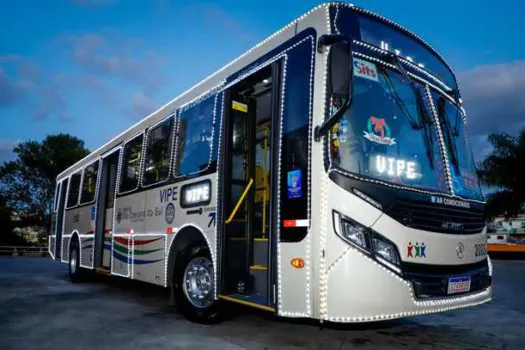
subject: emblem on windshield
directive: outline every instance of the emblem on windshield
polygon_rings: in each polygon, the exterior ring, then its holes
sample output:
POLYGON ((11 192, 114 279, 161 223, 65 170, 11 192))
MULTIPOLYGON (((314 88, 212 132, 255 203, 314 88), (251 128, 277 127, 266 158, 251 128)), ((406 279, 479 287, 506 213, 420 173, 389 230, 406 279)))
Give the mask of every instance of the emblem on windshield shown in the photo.
POLYGON ((367 126, 367 131, 364 131, 364 137, 373 142, 384 145, 392 145, 396 144, 395 138, 392 138, 390 128, 386 122, 384 118, 376 118, 375 116, 371 116, 368 121, 367 126))

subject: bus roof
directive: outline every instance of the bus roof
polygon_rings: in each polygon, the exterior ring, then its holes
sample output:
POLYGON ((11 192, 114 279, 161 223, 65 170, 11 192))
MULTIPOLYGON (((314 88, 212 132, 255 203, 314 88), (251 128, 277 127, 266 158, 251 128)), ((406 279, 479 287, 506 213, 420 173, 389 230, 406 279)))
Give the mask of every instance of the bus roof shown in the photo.
POLYGON ((416 34, 396 23, 386 18, 364 9, 357 7, 350 3, 338 2, 320 4, 280 29, 207 77, 191 87, 161 107, 116 136, 92 152, 88 155, 60 173, 57 177, 57 181, 60 181, 88 165, 101 156, 107 153, 154 124, 170 115, 179 108, 196 100, 224 82, 227 77, 243 68, 303 30, 311 26, 319 28, 326 28, 326 31, 330 31, 330 17, 328 13, 330 7, 341 6, 351 8, 359 12, 376 18, 391 25, 418 40, 441 59, 454 75, 451 68, 438 52, 416 34))

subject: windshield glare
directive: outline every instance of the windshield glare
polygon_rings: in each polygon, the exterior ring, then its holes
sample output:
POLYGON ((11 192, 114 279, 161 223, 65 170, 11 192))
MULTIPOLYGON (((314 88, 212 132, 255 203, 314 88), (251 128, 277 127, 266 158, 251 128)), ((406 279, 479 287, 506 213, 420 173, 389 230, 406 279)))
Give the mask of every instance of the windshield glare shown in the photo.
MULTIPOLYGON (((331 144, 330 151, 332 165, 350 172, 405 186, 424 188, 443 192, 447 190, 446 178, 444 174, 435 128, 429 125, 430 135, 434 141, 429 145, 432 151, 433 168, 426 150, 423 129, 414 129, 409 120, 420 122, 421 118, 414 91, 400 74, 367 61, 354 58, 354 69, 352 106, 331 130, 331 144)), ((420 90, 424 93, 421 86, 417 85, 420 90)))
MULTIPOLYGON (((448 122, 450 133, 445 132, 445 137, 453 141, 458 163, 457 167, 452 164, 450 164, 454 193, 460 196, 473 199, 482 200, 481 190, 476 171, 476 167, 471 147, 468 139, 465 121, 462 113, 458 107, 447 99, 432 91, 432 97, 439 115, 440 120, 448 122)), ((448 158, 452 160, 451 149, 448 149, 448 158)))

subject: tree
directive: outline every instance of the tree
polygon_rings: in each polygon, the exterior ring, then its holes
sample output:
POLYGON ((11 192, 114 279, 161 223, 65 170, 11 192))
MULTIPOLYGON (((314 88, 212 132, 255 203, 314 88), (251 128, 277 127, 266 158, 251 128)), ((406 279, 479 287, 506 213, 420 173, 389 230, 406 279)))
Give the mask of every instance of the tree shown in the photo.
POLYGON ((525 173, 525 127, 516 138, 506 133, 488 135, 488 140, 493 147, 492 153, 487 156, 478 166, 478 173, 482 182, 497 189, 495 192, 491 193, 488 197, 486 208, 487 217, 492 218, 498 215, 504 215, 508 217, 514 216, 521 212, 525 201, 525 183, 524 179, 525 173))
POLYGON ((39 226, 49 229, 51 224, 51 213, 57 175, 71 165, 86 156, 89 152, 84 146, 84 141, 67 134, 48 135, 42 142, 29 141, 18 144, 14 149, 18 159, 0 165, 0 194, 5 200, 6 205, 11 208, 26 226, 39 226))

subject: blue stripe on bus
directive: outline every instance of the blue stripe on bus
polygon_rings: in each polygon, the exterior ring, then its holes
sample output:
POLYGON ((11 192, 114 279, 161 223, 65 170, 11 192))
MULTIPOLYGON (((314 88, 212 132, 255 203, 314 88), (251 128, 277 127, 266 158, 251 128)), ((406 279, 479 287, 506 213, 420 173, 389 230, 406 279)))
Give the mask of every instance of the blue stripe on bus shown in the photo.
MULTIPOLYGON (((142 265, 154 263, 165 260, 164 259, 150 260, 133 259, 133 264, 136 265, 142 265)), ((132 259, 128 259, 128 257, 120 254, 118 252, 114 251, 113 252, 113 257, 118 260, 127 264, 131 262, 132 259)))

